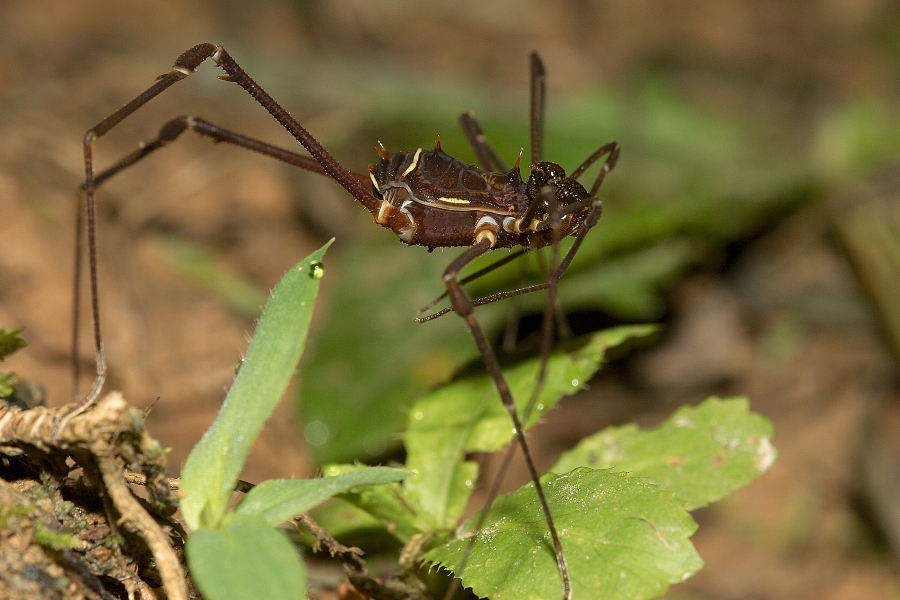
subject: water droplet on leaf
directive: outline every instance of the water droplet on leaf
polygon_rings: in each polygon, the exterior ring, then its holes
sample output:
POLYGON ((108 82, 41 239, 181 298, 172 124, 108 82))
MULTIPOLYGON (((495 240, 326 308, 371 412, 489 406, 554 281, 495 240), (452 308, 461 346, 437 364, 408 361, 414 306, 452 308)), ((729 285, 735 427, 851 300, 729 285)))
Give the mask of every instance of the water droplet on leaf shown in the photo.
POLYGON ((323 277, 325 271, 324 266, 321 261, 314 260, 310 263, 309 268, 309 275, 314 279, 319 279, 323 277))

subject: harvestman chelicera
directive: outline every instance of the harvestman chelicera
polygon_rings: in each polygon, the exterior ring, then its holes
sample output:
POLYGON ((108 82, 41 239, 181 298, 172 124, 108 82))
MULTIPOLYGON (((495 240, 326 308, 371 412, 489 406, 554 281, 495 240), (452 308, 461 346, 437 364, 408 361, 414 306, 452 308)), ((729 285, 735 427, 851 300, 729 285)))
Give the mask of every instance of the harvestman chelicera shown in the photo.
MULTIPOLYGON (((369 166, 367 175, 347 171, 286 111, 253 81, 220 45, 200 44, 179 55, 172 70, 134 99, 89 130, 84 137, 85 179, 83 190, 86 208, 91 304, 96 359, 96 379, 71 414, 86 410, 98 399, 107 371, 100 330, 97 281, 95 190, 103 182, 179 136, 188 129, 218 141, 230 143, 332 178, 370 212, 377 223, 395 232, 407 245, 468 248, 445 269, 442 279, 451 307, 417 320, 423 322, 453 310, 465 320, 512 422, 546 519, 563 584, 563 600, 571 599, 571 586, 563 549, 527 445, 521 419, 495 353, 474 316, 474 306, 541 289, 548 292, 542 336, 542 363, 532 399, 538 394, 552 338, 557 285, 590 229, 600 220, 602 202, 595 196, 605 176, 615 165, 620 151, 616 141, 601 146, 568 176, 560 165, 540 160, 542 118, 545 88, 543 63, 535 52, 531 54, 530 175, 523 181, 519 170, 521 154, 512 168, 507 169, 484 135, 473 115, 461 115, 460 123, 480 166, 467 164, 442 152, 439 140, 432 149, 389 151, 378 144, 379 161, 369 166), (93 147, 96 141, 166 88, 192 74, 205 59, 211 59, 227 73, 219 78, 240 85, 310 152, 310 158, 222 128, 198 117, 180 116, 163 125, 156 139, 141 144, 138 149, 96 176, 93 167, 93 147), (462 286, 481 272, 460 280, 460 271, 479 256, 495 248, 522 248, 487 269, 497 268, 528 250, 550 246, 552 254, 546 282, 472 301, 462 286), (577 181, 593 163, 606 156, 590 191, 577 181), (561 237, 574 236, 573 244, 559 262, 557 246, 561 237)), ((80 209, 76 221, 76 279, 81 270, 83 217, 80 209)), ((77 319, 79 301, 76 282, 75 314, 77 319)))

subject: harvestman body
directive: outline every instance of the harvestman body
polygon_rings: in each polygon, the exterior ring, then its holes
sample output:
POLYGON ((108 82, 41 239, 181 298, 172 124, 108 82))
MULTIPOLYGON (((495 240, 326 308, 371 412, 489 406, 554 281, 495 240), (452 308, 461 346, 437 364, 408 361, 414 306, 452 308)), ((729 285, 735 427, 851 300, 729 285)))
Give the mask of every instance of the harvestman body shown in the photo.
MULTIPOLYGON (((486 140, 477 121, 468 113, 459 120, 482 168, 462 162, 441 151, 439 140, 433 149, 402 150, 391 153, 379 144, 379 161, 368 168, 368 176, 346 170, 298 123, 239 67, 221 45, 199 44, 179 56, 173 69, 140 95, 87 132, 84 139, 86 205, 92 314, 96 353, 97 375, 92 387, 73 412, 84 411, 96 401, 107 373, 100 332, 97 290, 94 191, 99 184, 190 129, 208 137, 240 146, 334 179, 372 213, 377 223, 395 232, 404 243, 429 247, 469 247, 444 270, 443 281, 452 307, 416 320, 425 321, 453 310, 464 318, 512 421, 547 522, 562 579, 564 600, 571 598, 571 587, 563 549, 527 446, 519 414, 495 354, 473 314, 474 306, 514 295, 544 289, 548 292, 543 331, 543 359, 534 396, 540 387, 553 332, 552 327, 557 285, 589 230, 601 217, 601 202, 595 196, 605 176, 616 164, 620 148, 614 141, 599 148, 567 177, 561 166, 540 160, 540 139, 544 94, 544 68, 536 53, 531 54, 531 172, 525 181, 518 170, 522 154, 511 169, 507 169, 486 140), (161 127, 158 139, 144 143, 134 152, 98 175, 93 175, 93 144, 133 112, 174 83, 187 77, 208 57, 228 74, 219 78, 239 84, 305 147, 311 158, 223 129, 197 117, 180 116, 161 127), (463 289, 459 274, 467 264, 493 248, 529 248, 553 247, 548 282, 472 301, 463 289), (606 159, 589 192, 577 180, 587 168, 606 155, 606 159), (574 235, 573 245, 557 265, 557 247, 560 237, 574 235)), ((82 226, 80 210, 77 222, 76 274, 80 271, 82 226)), ((502 264, 519 255, 515 253, 497 264, 502 264)))

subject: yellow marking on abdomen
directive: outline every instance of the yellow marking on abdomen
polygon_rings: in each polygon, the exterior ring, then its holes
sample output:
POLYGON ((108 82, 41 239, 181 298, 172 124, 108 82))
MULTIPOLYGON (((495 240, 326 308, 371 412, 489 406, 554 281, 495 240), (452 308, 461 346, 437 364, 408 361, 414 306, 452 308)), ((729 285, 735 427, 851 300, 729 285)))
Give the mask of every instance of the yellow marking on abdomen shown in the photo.
POLYGON ((420 148, 416 150, 416 151, 413 157, 412 163, 410 165, 401 175, 401 179, 405 177, 417 167, 419 159, 422 149, 420 148))

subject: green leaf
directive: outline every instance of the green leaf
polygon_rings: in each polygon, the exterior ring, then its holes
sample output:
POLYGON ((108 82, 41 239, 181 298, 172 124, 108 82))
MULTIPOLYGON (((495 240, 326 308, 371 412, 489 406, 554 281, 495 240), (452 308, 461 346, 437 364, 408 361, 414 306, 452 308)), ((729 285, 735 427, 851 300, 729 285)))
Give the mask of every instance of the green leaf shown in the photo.
POLYGON ((320 276, 320 260, 330 242, 293 267, 276 286, 266 304, 243 364, 214 423, 188 457, 183 470, 181 488, 185 494, 181 507, 187 522, 192 528, 215 527, 221 519, 250 449, 259 433, 280 399, 295 368, 304 345, 320 276))
POLYGON ((308 511, 325 500, 355 487, 395 482, 400 480, 410 473, 404 470, 385 467, 370 467, 333 476, 304 480, 269 480, 261 483, 250 490, 237 506, 235 512, 260 517, 270 525, 276 525, 297 515, 308 511))
POLYGON ((0 329, 0 361, 4 359, 23 347, 27 346, 27 342, 22 337, 18 335, 22 330, 22 328, 13 328, 11 329, 0 329))
MULTIPOLYGON (((512 423, 498 396, 493 380, 486 374, 453 382, 420 400, 410 410, 406 438, 408 458, 406 467, 415 473, 404 482, 408 502, 419 509, 421 530, 453 527, 460 517, 473 487, 476 474, 474 463, 462 461, 470 452, 495 451, 507 444, 514 435, 512 423)), ((563 397, 582 389, 599 367, 606 350, 630 338, 649 335, 657 329, 651 325, 612 328, 594 335, 580 347, 572 351, 555 351, 549 358, 544 386, 524 427, 532 426, 563 397)), ((518 407, 521 412, 531 398, 540 359, 535 358, 506 369, 504 373, 518 407)))
MULTIPOLYGON (((641 479, 603 471, 581 468, 562 476, 548 475, 542 481, 567 561, 574 598, 642 599, 658 596, 671 584, 686 579, 702 568, 702 561, 689 540, 697 526, 672 492, 641 479)), ((498 497, 490 509, 489 516, 477 538, 462 576, 463 584, 471 588, 478 597, 496 600, 543 600, 562 596, 562 583, 547 526, 532 483, 510 495, 498 497)), ((466 533, 452 543, 429 550, 424 557, 427 561, 441 564, 455 571, 471 540, 471 533, 466 533)), ((465 532, 473 531, 478 519, 478 514, 462 526, 465 532)))
POLYGON ((186 552, 192 577, 207 600, 245 600, 249 598, 264 598, 268 600, 294 600, 305 597, 306 581, 304 566, 295 548, 284 534, 272 527, 259 517, 245 515, 231 514, 222 519, 222 529, 199 529, 187 539, 186 552))
MULTIPOLYGON (((393 537, 405 543, 415 535, 428 530, 421 526, 422 517, 417 510, 405 501, 402 485, 398 483, 390 483, 385 485, 359 487, 340 494, 338 498, 364 511, 368 517, 376 519, 381 525, 390 530, 393 537)), ((364 468, 357 465, 329 465, 323 468, 324 473, 348 474, 364 468)), ((342 514, 341 518, 344 522, 338 527, 365 527, 368 521, 359 522, 359 520, 342 514), (357 523, 347 523, 351 519, 357 523)), ((408 476, 410 471, 404 471, 408 476)))
POLYGON ((663 424, 653 430, 641 430, 634 424, 609 428, 584 440, 564 455, 551 471, 564 472, 580 466, 628 471, 630 475, 643 477, 672 491, 685 503, 685 508, 692 510, 717 500, 751 481, 769 469, 778 454, 770 442, 773 432, 771 423, 762 416, 750 412, 746 398, 722 399, 712 396, 696 407, 682 406, 663 424))

